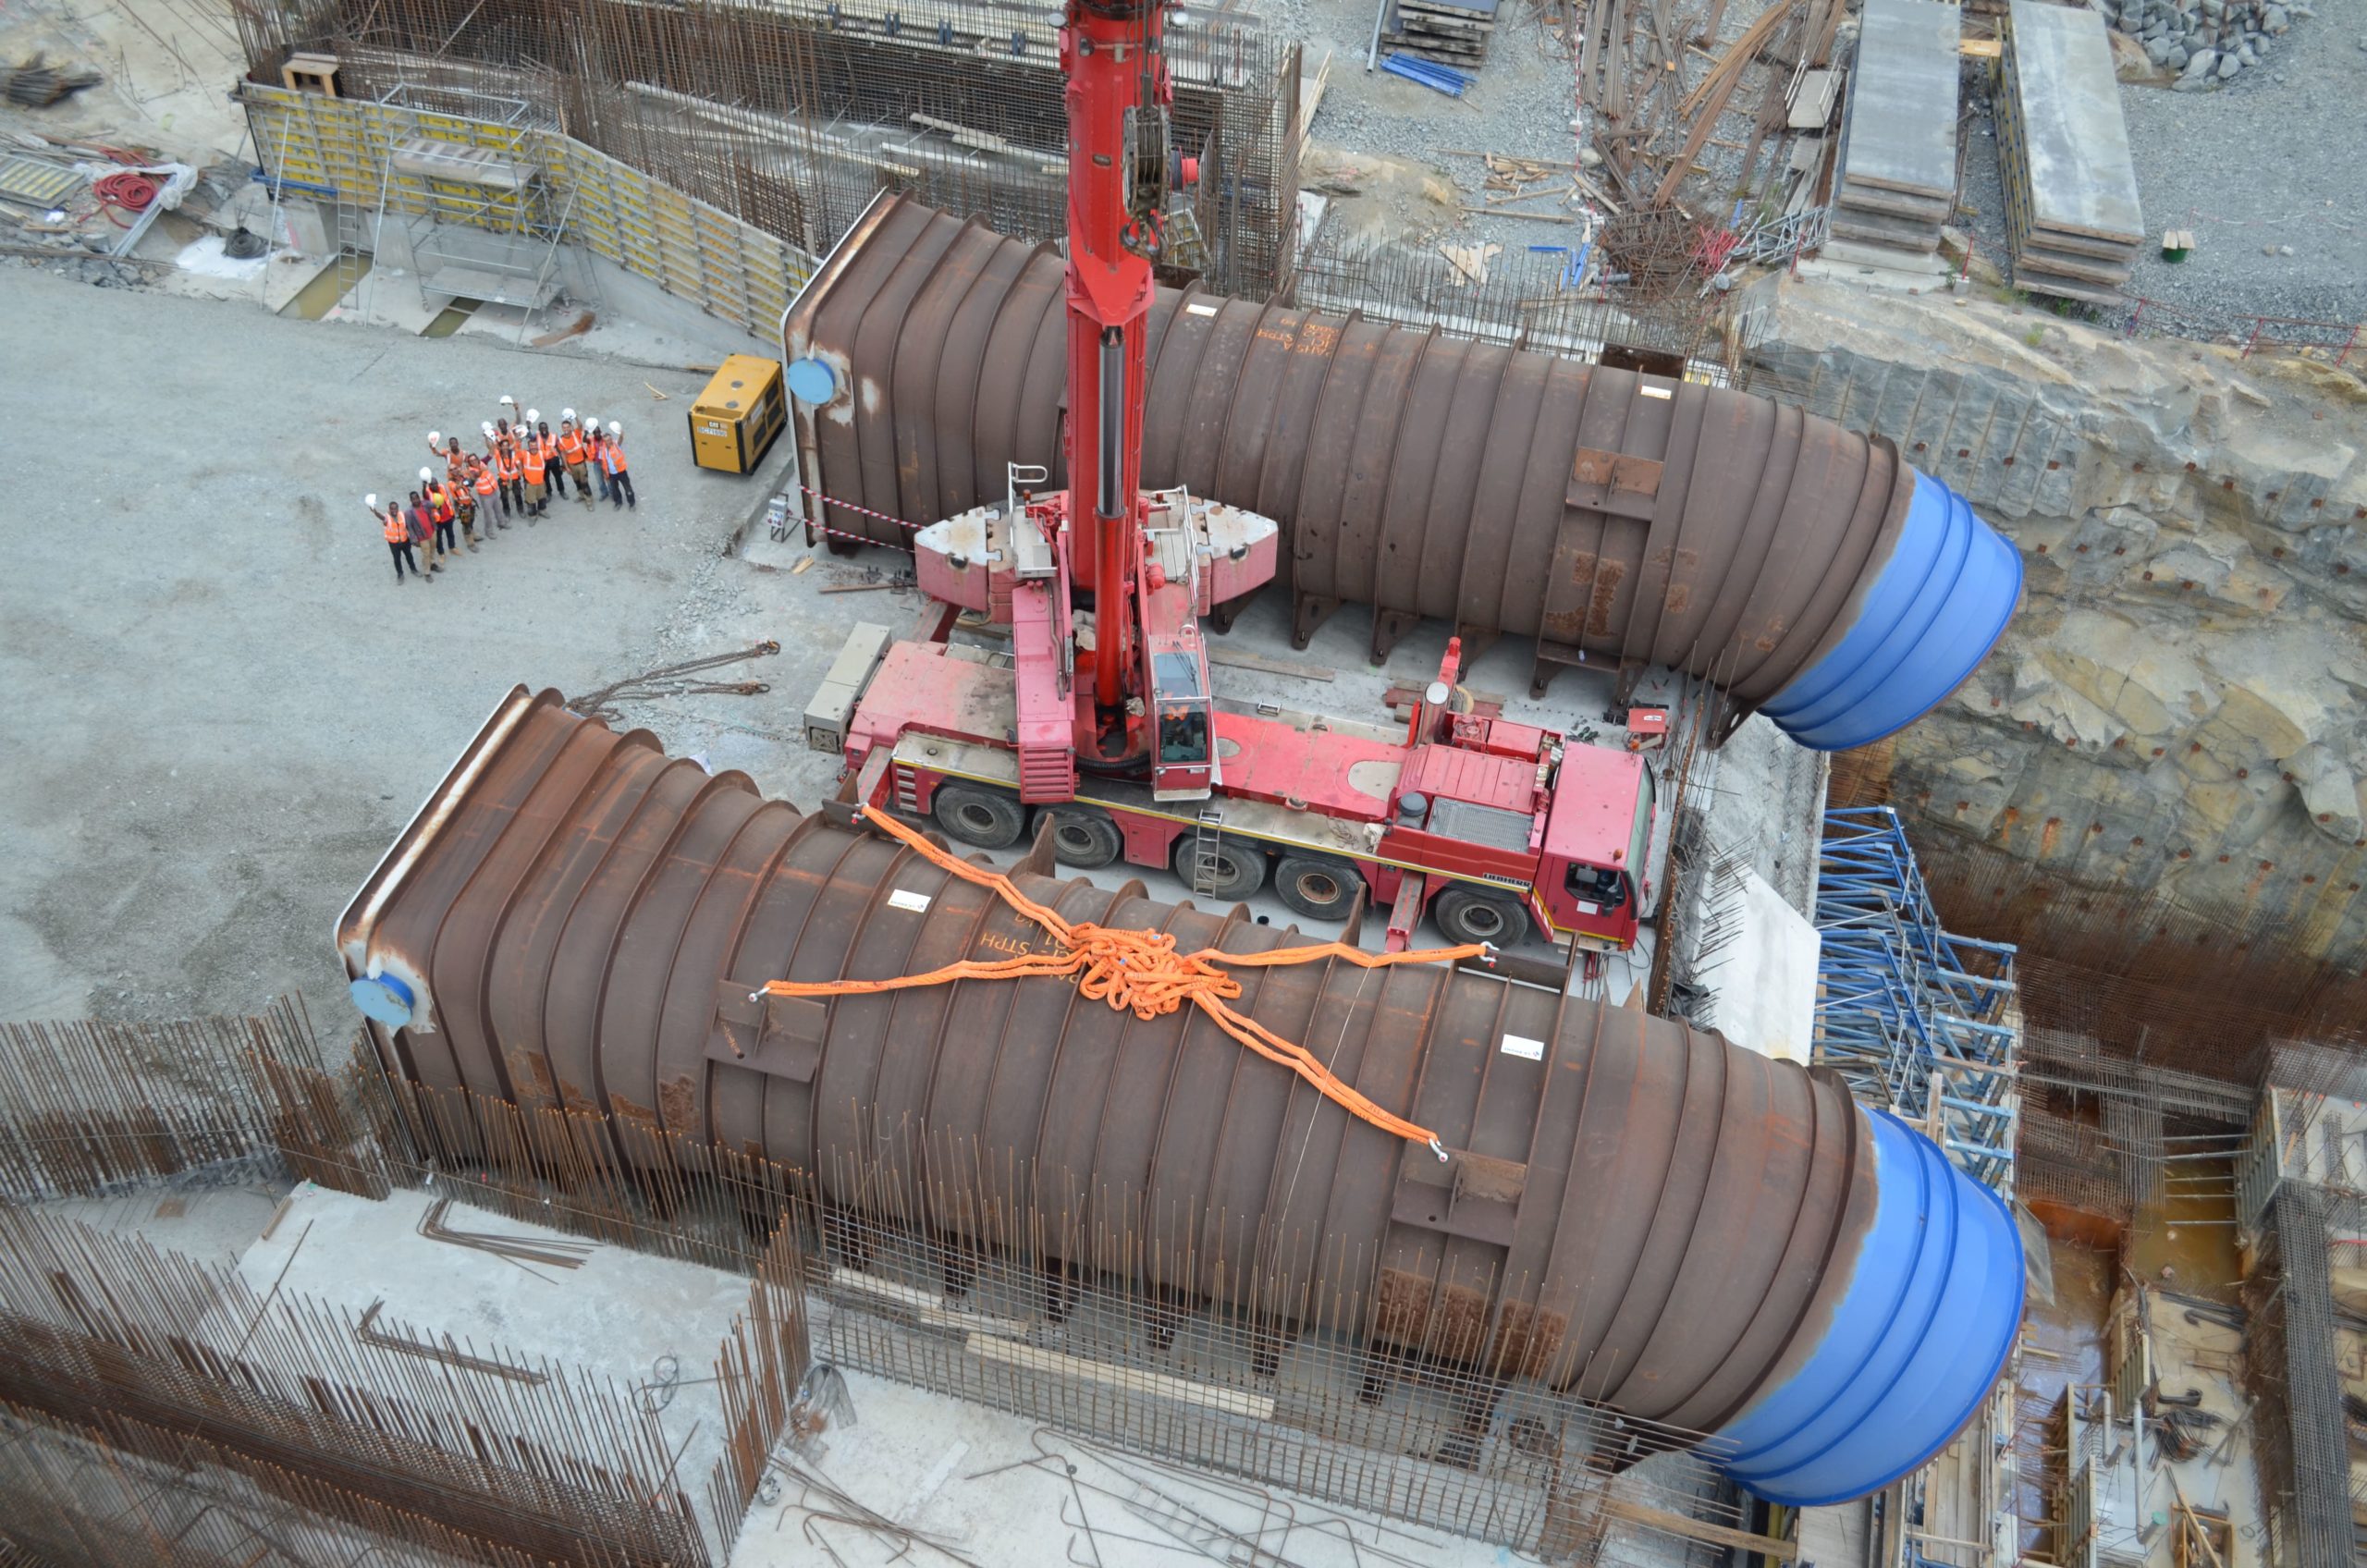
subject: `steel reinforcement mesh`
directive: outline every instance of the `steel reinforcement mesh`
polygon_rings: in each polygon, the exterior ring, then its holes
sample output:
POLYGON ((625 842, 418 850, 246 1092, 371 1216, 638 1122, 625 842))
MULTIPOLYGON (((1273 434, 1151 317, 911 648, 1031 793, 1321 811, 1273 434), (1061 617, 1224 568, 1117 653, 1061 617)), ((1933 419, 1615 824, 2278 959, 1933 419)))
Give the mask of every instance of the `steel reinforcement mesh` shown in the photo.
POLYGON ((997 1408, 1140 1453, 1509 1546, 1556 1562, 1592 1561, 1613 1531, 1655 1526, 1660 1551, 1694 1534, 1748 1528, 1746 1506, 1717 1470, 1718 1439, 1614 1413, 1527 1378, 1493 1375, 1444 1329, 1413 1349, 1381 1349, 1369 1330, 1386 1298, 1379 1283, 1317 1300, 1281 1281, 1292 1243, 1233 1223, 1156 1216, 1119 1196, 1098 1200, 1133 1215, 1122 1252, 1079 1261, 1082 1218, 997 1195, 1036 1191, 1025 1169, 978 1181, 955 1154, 929 1160, 912 1154, 818 1181, 803 1213, 813 1248, 808 1275, 822 1307, 816 1341, 827 1359, 997 1408), (1160 1290, 1138 1281, 1134 1265, 1149 1256, 1174 1259, 1200 1282, 1160 1290), (862 1193, 859 1203, 825 1203, 822 1189, 862 1193), (1226 1280, 1251 1280, 1235 1304, 1226 1280))
POLYGON ((2338 1207, 2356 1207, 2334 1194, 2287 1182, 2272 1206, 2272 1233, 2263 1239, 2263 1263, 2273 1256, 2276 1267, 2256 1269, 2250 1295, 2251 1335, 2247 1350, 2255 1395, 2267 1417, 2260 1425, 2262 1483, 2268 1533, 2263 1560, 2281 1568, 2328 1568, 2355 1561, 2354 1526, 2349 1488, 2350 1444, 2340 1376, 2335 1361, 2336 1322, 2328 1230, 2338 1207))
MULTIPOLYGON (((817 254, 828 250, 879 189, 898 190, 1031 241, 1056 242, 1063 233, 1065 121, 1054 38, 1056 10, 959 0, 862 0, 661 7, 608 0, 237 0, 251 80, 275 84, 293 51, 336 55, 345 96, 380 99, 396 91, 447 93, 450 112, 483 116, 471 101, 522 103, 577 139, 667 184, 817 254)), ((1203 161, 1194 270, 1216 291, 1263 298, 1287 285, 1297 228, 1299 44, 1231 18, 1182 26, 1169 34, 1174 141, 1203 161)))
POLYGON ((94 1194, 162 1178, 213 1180, 288 1162, 299 1175, 317 1175, 306 1163, 314 1145, 297 1133, 303 1109, 289 1098, 310 1092, 300 1074, 320 1062, 300 999, 283 998, 254 1016, 219 1016, 157 1023, 96 1020, 0 1024, 0 1197, 20 1201, 94 1194))
MULTIPOLYGON (((447 1550, 507 1552, 550 1562, 703 1564, 710 1560, 688 1498, 675 1486, 657 1423, 620 1387, 559 1364, 493 1352, 465 1364, 499 1375, 458 1379, 430 1367, 447 1354, 405 1327, 364 1317, 300 1297, 256 1294, 228 1265, 211 1265, 31 1210, 0 1207, 0 1406, 17 1420, 178 1470, 195 1459, 299 1510, 447 1550)), ((6 1469, 0 1483, 17 1490, 24 1473, 6 1469)))

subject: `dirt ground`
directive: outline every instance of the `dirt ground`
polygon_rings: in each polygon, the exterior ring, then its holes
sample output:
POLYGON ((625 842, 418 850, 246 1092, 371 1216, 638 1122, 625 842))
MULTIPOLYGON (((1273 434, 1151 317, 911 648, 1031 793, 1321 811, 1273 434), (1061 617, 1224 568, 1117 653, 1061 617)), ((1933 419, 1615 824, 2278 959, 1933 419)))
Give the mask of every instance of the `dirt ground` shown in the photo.
POLYGON ((167 1016, 244 1010, 293 986, 334 997, 329 929, 342 903, 500 694, 520 680, 579 691, 664 661, 734 645, 756 621, 722 623, 746 573, 718 573, 720 545, 759 500, 753 482, 693 469, 679 420, 703 376, 621 362, 535 357, 467 337, 441 340, 278 318, 254 307, 82 286, 0 269, 0 314, 8 319, 8 373, 0 382, 0 1017, 167 1016), (642 505, 630 512, 563 503, 536 529, 515 526, 428 582, 396 585, 388 553, 361 499, 415 476, 429 428, 472 428, 507 391, 552 411, 569 403, 624 423, 642 505))

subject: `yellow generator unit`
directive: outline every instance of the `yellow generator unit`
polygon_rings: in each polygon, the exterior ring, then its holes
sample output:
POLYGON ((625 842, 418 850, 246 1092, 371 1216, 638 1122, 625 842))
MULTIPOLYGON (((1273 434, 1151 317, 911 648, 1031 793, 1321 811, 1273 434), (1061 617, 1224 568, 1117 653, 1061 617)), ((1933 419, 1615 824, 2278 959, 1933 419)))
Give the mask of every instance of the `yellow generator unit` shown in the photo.
POLYGON ((781 366, 778 361, 747 355, 728 357, 692 406, 688 417, 694 461, 699 467, 745 474, 758 464, 784 426, 786 415, 781 366))

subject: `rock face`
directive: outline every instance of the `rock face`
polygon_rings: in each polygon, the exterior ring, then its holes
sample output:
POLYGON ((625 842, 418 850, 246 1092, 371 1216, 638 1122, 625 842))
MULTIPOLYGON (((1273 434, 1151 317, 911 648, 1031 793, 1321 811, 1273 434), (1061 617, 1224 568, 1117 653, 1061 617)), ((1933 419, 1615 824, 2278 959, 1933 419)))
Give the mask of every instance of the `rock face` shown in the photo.
POLYGON ((2026 604, 1999 648, 1944 707, 1896 738, 1890 763, 1896 801, 1921 833, 1970 835, 2070 884, 2160 890, 2195 910, 2286 916, 2311 956, 2367 966, 2367 385, 2337 370, 2170 339, 2127 338, 1989 302, 1875 296, 1825 281, 1778 285, 1753 357, 1760 389, 1896 440, 1910 460, 1949 483, 2023 550, 2026 604))

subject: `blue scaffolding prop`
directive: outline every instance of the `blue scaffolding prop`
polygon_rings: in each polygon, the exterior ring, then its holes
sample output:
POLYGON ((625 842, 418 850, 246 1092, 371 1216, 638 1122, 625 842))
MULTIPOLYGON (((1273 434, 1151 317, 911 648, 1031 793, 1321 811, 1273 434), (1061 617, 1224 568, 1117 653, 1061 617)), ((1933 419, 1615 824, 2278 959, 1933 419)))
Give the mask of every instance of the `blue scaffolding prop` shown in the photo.
POLYGON ((1862 1101, 1888 1109, 1932 1134, 1959 1170, 2010 1196, 2018 1096, 2016 1077, 2018 1012, 2014 1004, 2014 947, 1952 935, 1941 926, 1896 811, 1879 805, 1828 810, 1820 856, 1815 922, 1821 935, 1815 1060, 1838 1072, 1862 1101))

